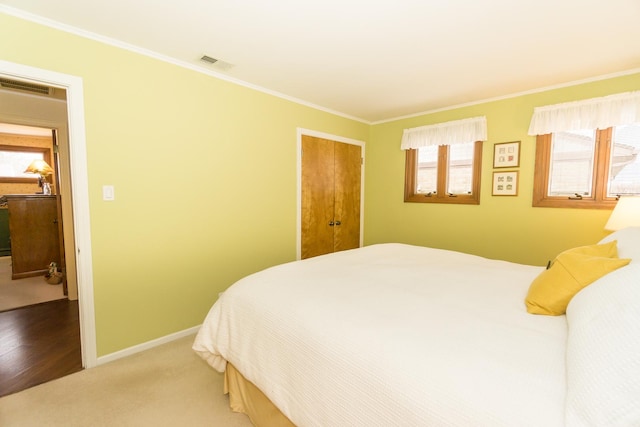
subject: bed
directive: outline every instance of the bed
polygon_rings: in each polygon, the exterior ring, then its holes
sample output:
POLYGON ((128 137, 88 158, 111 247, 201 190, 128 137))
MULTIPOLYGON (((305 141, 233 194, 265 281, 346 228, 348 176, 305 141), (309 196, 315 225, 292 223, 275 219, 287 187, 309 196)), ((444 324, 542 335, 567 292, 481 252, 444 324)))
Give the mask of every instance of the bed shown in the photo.
POLYGON ((192 348, 217 371, 225 373, 225 391, 229 391, 232 409, 247 413, 255 425, 340 426, 625 426, 640 425, 640 261, 640 227, 616 232, 594 246, 614 245, 617 253, 606 257, 629 260, 579 290, 566 306, 566 315, 543 315, 527 313, 531 284, 551 270, 450 251, 395 243, 373 245, 276 266, 241 279, 222 293, 211 309, 197 335, 192 348))

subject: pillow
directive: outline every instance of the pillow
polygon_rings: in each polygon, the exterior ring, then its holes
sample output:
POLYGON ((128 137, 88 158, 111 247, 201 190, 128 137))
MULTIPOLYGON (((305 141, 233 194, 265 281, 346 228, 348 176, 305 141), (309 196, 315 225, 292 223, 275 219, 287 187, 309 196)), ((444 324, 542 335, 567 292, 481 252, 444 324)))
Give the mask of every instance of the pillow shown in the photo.
POLYGON ((528 312, 532 314, 559 315, 565 314, 567 306, 574 295, 594 281, 610 272, 628 264, 631 260, 617 258, 616 241, 612 241, 601 245, 584 246, 565 251, 558 255, 549 268, 538 275, 530 285, 525 301, 528 312))
MULTIPOLYGON (((609 242, 592 245, 578 247, 568 250, 562 253, 575 253, 613 258, 618 257, 617 241, 614 240, 609 242)), ((546 268, 549 269, 553 261, 549 261, 546 268)))
POLYGON ((640 274, 640 263, 632 263, 599 279, 578 293, 571 301, 566 311, 568 328, 566 358, 567 364, 567 390, 565 408, 565 419, 567 427, 582 426, 628 426, 640 424, 640 287, 638 281, 640 274))
POLYGON ((592 245, 582 246, 570 249, 563 252, 561 254, 571 253, 604 257, 609 258, 616 258, 619 256, 618 243, 615 239, 604 243, 600 243, 592 245))
POLYGON ((602 239, 599 243, 606 243, 617 239, 618 256, 622 258, 631 258, 633 262, 640 263, 640 227, 629 227, 617 231, 602 239))

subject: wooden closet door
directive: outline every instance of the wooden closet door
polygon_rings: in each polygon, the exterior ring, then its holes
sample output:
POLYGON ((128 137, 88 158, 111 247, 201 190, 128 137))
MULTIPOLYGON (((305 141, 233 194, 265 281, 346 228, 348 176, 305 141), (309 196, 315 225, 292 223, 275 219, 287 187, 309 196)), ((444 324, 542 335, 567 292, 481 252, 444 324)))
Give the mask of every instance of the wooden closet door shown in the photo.
POLYGON ((357 145, 335 142, 334 156, 335 182, 335 208, 334 251, 338 251, 356 248, 360 246, 360 222, 361 192, 361 166, 362 162, 361 147, 357 145))
POLYGON ((326 139, 302 135, 301 210, 301 258, 303 259, 332 252, 334 247, 333 231, 334 227, 329 226, 334 217, 334 142, 326 139))
POLYGON ((343 250, 357 248, 360 244, 361 167, 362 148, 357 145, 342 143, 321 138, 302 135, 301 212, 301 259, 343 250))

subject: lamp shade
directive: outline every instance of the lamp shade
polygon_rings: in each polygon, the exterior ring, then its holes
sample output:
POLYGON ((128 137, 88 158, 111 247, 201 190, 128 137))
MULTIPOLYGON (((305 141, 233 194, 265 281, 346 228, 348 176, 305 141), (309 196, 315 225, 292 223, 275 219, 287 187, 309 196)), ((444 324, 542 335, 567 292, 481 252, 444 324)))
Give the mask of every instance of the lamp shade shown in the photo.
POLYGON ((43 176, 49 175, 54 173, 54 171, 44 160, 40 159, 35 159, 31 163, 24 172, 27 173, 34 173, 43 176))
POLYGON ((618 201, 608 221, 605 226, 606 230, 614 231, 629 227, 635 227, 640 226, 640 197, 633 197, 630 196, 626 197, 621 197, 618 201))

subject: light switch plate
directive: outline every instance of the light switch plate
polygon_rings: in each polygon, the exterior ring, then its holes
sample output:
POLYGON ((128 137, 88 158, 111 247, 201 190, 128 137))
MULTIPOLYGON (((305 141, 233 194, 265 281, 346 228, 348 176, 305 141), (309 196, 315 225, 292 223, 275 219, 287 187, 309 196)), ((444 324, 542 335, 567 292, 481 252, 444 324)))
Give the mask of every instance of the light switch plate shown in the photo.
POLYGON ((115 199, 114 188, 114 186, 110 185, 104 185, 103 188, 103 200, 107 201, 111 201, 115 199))

